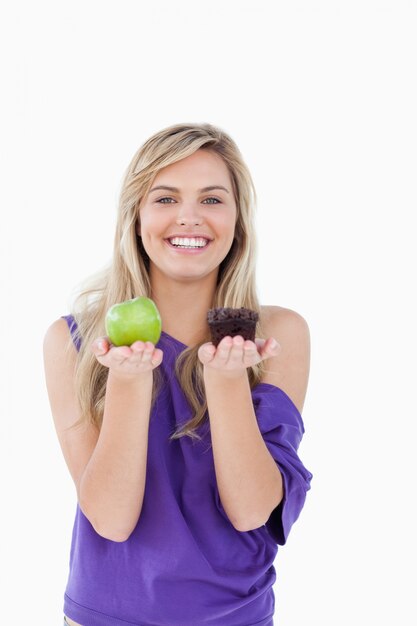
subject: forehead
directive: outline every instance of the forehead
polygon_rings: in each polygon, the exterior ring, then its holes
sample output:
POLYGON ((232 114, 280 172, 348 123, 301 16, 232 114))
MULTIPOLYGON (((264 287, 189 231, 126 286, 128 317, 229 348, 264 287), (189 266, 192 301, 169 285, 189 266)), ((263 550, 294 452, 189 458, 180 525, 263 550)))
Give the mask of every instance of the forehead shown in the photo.
POLYGON ((160 170, 154 179, 154 183, 165 183, 182 181, 185 186, 191 186, 200 187, 202 182, 209 184, 223 184, 230 189, 231 181, 229 171, 225 162, 217 153, 209 150, 198 150, 193 154, 160 170))

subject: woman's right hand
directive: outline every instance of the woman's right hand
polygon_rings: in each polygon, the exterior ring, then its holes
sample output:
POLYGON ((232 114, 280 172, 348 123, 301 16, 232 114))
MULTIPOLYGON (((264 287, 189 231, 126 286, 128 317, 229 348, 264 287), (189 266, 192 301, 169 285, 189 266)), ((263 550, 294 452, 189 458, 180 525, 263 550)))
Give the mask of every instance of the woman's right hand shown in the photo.
POLYGON ((91 345, 91 349, 99 363, 108 368, 117 376, 122 376, 131 377, 141 373, 150 371, 157 367, 161 364, 163 357, 163 352, 159 348, 155 348, 154 343, 138 341, 129 346, 114 346, 107 336, 97 338, 91 345))

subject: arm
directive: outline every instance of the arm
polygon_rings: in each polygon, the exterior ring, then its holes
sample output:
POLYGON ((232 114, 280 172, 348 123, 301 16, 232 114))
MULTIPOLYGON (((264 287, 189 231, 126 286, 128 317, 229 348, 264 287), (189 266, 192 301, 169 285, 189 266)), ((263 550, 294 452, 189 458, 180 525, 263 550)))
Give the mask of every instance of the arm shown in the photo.
POLYGON ((110 370, 107 382, 103 421, 98 441, 81 477, 79 489, 79 499, 81 508, 99 534, 114 541, 125 541, 133 530, 139 518, 142 506, 145 486, 149 420, 152 389, 152 371, 143 373, 131 380, 119 379, 110 370))
POLYGON ((262 359, 268 359, 268 370, 263 381, 282 388, 293 400, 301 412, 307 386, 309 355, 309 333, 305 320, 295 312, 278 308, 271 310, 265 325, 267 332, 279 339, 280 343, 275 347, 272 337, 266 341, 245 342, 240 338, 224 338, 216 350, 210 343, 200 347, 199 355, 203 364, 217 482, 223 507, 234 526, 241 531, 257 528, 264 524, 283 497, 283 486, 281 473, 264 442, 257 423, 252 401, 246 368, 262 359))
POLYGON ((44 358, 47 389, 56 430, 65 459, 75 484, 81 509, 98 533, 111 540, 120 541, 127 539, 137 522, 142 506, 146 473, 147 442, 152 385, 152 369, 162 361, 162 352, 152 345, 139 342, 131 347, 110 348, 105 338, 102 351, 95 342, 92 347, 97 359, 109 369, 102 426, 100 431, 91 424, 84 424, 78 428, 69 429, 80 416, 74 385, 74 377, 76 362, 76 350, 66 353, 65 349, 68 339, 68 329, 64 320, 57 320, 47 331, 44 341, 44 358))
POLYGON ((280 502, 283 494, 281 473, 264 442, 258 426, 253 406, 247 374, 245 370, 236 378, 226 378, 221 374, 213 370, 205 372, 205 384, 210 424, 215 469, 220 498, 224 509, 230 520, 237 530, 245 531, 260 527, 266 522, 271 512, 280 502))

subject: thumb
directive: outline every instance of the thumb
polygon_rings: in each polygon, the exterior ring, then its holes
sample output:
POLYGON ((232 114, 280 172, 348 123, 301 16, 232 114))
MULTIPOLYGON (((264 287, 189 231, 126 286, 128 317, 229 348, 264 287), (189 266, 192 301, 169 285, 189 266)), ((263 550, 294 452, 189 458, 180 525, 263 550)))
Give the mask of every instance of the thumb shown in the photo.
POLYGON ((103 355, 108 351, 109 347, 107 339, 104 337, 100 337, 94 341, 91 347, 92 350, 95 355, 103 355))

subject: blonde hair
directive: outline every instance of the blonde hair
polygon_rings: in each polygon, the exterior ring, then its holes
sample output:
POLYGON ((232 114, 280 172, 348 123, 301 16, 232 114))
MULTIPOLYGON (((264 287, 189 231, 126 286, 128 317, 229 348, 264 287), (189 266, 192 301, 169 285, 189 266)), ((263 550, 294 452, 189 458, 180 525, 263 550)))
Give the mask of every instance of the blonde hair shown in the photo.
MULTIPOLYGON (((212 304, 213 307, 246 307, 260 312, 255 283, 256 240, 254 229, 254 212, 256 204, 256 194, 250 173, 235 142, 221 129, 209 124, 177 124, 164 129, 150 137, 135 154, 124 176, 120 195, 112 261, 102 270, 82 283, 70 309, 78 325, 78 333, 82 340, 77 363, 75 383, 78 400, 81 410, 81 422, 88 420, 100 428, 103 417, 105 392, 108 370, 97 361, 90 349, 91 343, 99 336, 105 335, 105 314, 112 304, 139 296, 152 297, 149 273, 149 260, 136 230, 140 204, 147 195, 156 176, 161 169, 191 155, 201 149, 211 150, 222 158, 230 173, 237 210, 237 218, 233 243, 226 257, 220 265, 217 284, 212 304)), ((172 434, 171 439, 187 436, 201 438, 194 430, 208 420, 204 389, 203 368, 197 356, 199 345, 184 350, 176 360, 176 375, 193 412, 193 418, 172 434)), ((262 363, 247 369, 251 388, 260 382, 263 368, 262 363)), ((160 378, 157 367, 154 371, 153 402, 158 394, 160 378)), ((256 336, 264 336, 259 322, 256 336)), ((205 341, 210 341, 208 326, 205 341)))

